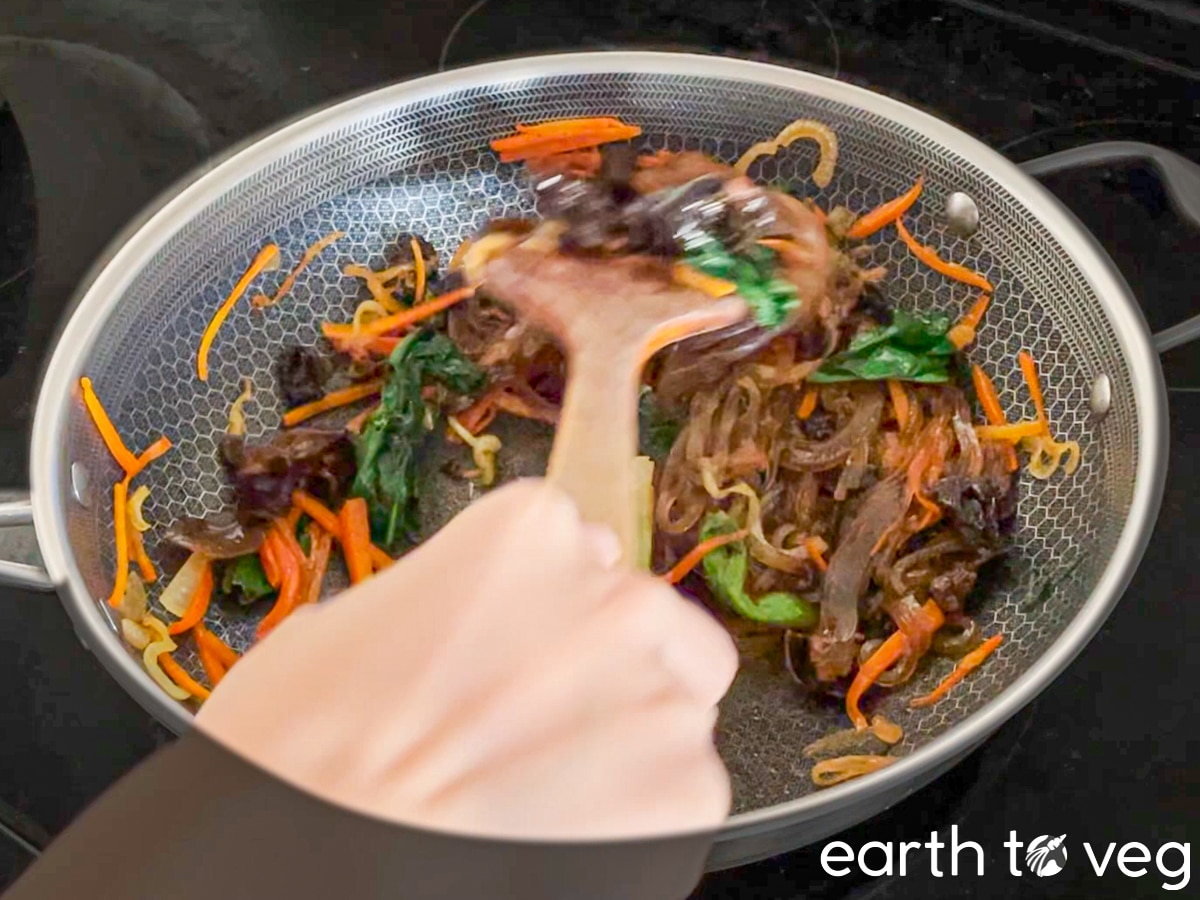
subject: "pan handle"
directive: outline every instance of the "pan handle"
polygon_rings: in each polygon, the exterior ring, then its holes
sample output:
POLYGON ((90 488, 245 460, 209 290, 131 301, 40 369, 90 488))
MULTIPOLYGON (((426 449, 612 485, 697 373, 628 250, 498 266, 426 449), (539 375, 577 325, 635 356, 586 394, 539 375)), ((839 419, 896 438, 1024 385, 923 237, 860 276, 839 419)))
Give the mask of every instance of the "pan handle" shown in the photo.
MULTIPOLYGON (((55 586, 50 577, 41 567, 22 563, 0 560, 0 585, 4 585, 42 591, 53 591, 55 586)), ((0 502, 0 528, 28 526, 33 524, 33 513, 31 501, 28 497, 0 502)))
MULTIPOLYGON (((1165 148, 1141 142, 1115 141, 1095 143, 1058 152, 1019 164, 1026 173, 1038 177, 1065 170, 1130 160, 1148 161, 1157 172, 1166 192, 1177 212, 1200 229, 1200 166, 1179 154, 1165 148)), ((1200 315, 1196 315, 1155 334, 1153 338, 1155 348, 1160 354, 1200 338, 1200 315)))

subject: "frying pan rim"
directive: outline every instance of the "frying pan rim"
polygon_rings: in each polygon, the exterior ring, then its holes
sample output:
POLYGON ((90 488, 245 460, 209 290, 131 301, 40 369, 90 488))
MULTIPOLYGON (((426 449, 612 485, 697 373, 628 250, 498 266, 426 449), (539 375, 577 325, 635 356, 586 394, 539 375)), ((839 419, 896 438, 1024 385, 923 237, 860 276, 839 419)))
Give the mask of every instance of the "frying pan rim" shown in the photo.
POLYGON ((338 128, 396 107, 459 90, 545 77, 593 74, 647 74, 703 77, 794 90, 845 103, 911 127, 980 167, 1040 222, 1070 254, 1106 313, 1129 369, 1137 413, 1139 446, 1133 497, 1122 533, 1094 589, 1060 635, 1017 679, 983 707, 898 762, 874 775, 802 797, 730 816, 718 840, 745 838, 788 824, 816 819, 825 809, 894 791, 902 796, 904 785, 978 744, 1050 684, 1079 653, 1111 612, 1141 559, 1160 505, 1166 468, 1166 396, 1161 371, 1144 318, 1120 272, 1092 235, 1043 187, 1000 154, 946 122, 902 102, 855 85, 772 64, 690 53, 622 51, 549 54, 485 63, 403 81, 338 101, 249 139, 181 181, 111 243, 79 289, 47 363, 37 401, 32 438, 30 480, 35 526, 45 565, 83 641, 130 694, 157 719, 178 734, 190 725, 193 717, 160 690, 125 651, 99 602, 91 596, 69 549, 64 508, 59 506, 68 408, 84 363, 129 283, 157 251, 192 216, 237 183, 294 149, 338 128))

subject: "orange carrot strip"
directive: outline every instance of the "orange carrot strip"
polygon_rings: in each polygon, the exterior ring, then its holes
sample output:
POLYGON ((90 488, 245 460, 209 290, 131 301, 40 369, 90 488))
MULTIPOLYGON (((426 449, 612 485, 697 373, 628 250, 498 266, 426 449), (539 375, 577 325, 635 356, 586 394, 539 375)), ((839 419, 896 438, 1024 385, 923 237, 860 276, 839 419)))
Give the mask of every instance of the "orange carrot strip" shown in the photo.
POLYGON ((977 426, 976 433, 981 440, 1004 441, 1014 443, 1026 437, 1033 437, 1044 433, 1044 426, 1039 421, 1025 421, 1013 424, 977 426))
POLYGON ((293 505, 285 518, 285 520, 292 531, 294 533, 300 518, 303 513, 299 508, 293 505))
POLYGON ((372 575, 372 566, 370 554, 370 537, 368 511, 365 499, 356 497, 346 500, 341 509, 339 517, 342 548, 352 584, 358 584, 372 575))
POLYGON ((880 646, 859 668, 845 697, 846 712, 857 729, 861 730, 868 727, 868 720, 859 707, 859 702, 866 691, 908 651, 908 642, 903 634, 897 631, 887 638, 880 646))
POLYGON ((281 570, 273 533, 268 533, 261 544, 259 553, 262 566, 268 582, 272 587, 278 589, 281 583, 281 570))
POLYGON ((210 691, 194 679, 173 659, 169 653, 164 652, 158 656, 158 664, 165 674, 178 686, 200 700, 206 700, 210 695, 210 691))
POLYGON ((415 279, 414 298, 414 303, 418 304, 423 301, 426 287, 426 270, 422 251, 419 240, 414 235, 410 240, 414 261, 414 275, 415 279))
POLYGON ((288 410, 284 415, 282 420, 284 427, 292 427, 315 416, 378 394, 382 388, 382 379, 375 379, 370 381, 352 385, 329 393, 317 400, 288 410))
POLYGON ((828 564, 824 558, 824 551, 821 540, 815 536, 810 536, 805 540, 805 545, 810 557, 821 572, 828 572, 828 564))
POLYGON ((131 477, 143 471, 148 465, 162 456, 174 446, 168 437, 162 436, 148 447, 136 458, 134 471, 129 473, 131 477))
POLYGON ((912 700, 908 704, 910 708, 922 708, 932 705, 940 700, 972 671, 977 668, 999 647, 1003 640, 1003 634, 997 634, 982 643, 979 647, 963 656, 952 672, 937 685, 930 693, 912 700))
POLYGON ((950 329, 947 336, 956 349, 961 350, 970 344, 975 340, 978 326, 991 300, 991 295, 985 292, 981 295, 959 322, 950 329))
POLYGON ((901 429, 905 428, 909 419, 910 405, 907 393, 899 381, 892 379, 887 379, 887 386, 898 424, 901 429))
POLYGON ((714 299, 724 297, 736 293, 737 285, 733 282, 706 274, 684 263, 677 263, 672 266, 672 279, 676 284, 694 289, 714 299))
POLYGON ((260 622, 256 630, 256 637, 261 640, 293 612, 299 599, 301 586, 304 557, 294 536, 287 528, 286 523, 277 519, 273 524, 272 535, 275 539, 275 544, 281 576, 281 585, 279 595, 271 610, 260 622))
POLYGON ((976 394, 990 425, 1001 426, 1007 424, 1007 420, 1002 408, 997 390, 992 380, 979 364, 973 364, 972 369, 972 378, 976 394))
POLYGON ((114 534, 116 549, 116 571, 113 589, 109 599, 109 605, 114 608, 119 607, 127 587, 129 560, 129 545, 127 533, 128 523, 127 503, 129 479, 127 478, 114 484, 113 493, 114 534))
POLYGON ((857 240, 870 236, 905 214, 921 195, 923 188, 923 174, 907 192, 871 210, 856 220, 846 233, 847 238, 857 240))
POLYGON ((911 252, 924 264, 947 277, 979 288, 990 293, 995 291, 993 285, 980 274, 960 264, 942 260, 932 248, 918 243, 905 226, 902 218, 896 218, 895 225, 898 233, 911 252))
POLYGON ((378 409, 378 404, 367 408, 358 413, 347 422, 345 427, 347 431, 356 434, 360 433, 368 418, 378 409))
POLYGON ((273 297, 260 294, 252 298, 251 303, 257 308, 262 308, 273 305, 281 300, 293 287, 298 277, 313 261, 323 250, 346 235, 341 231, 334 231, 318 240, 306 249, 298 263, 283 281, 273 297))
POLYGON ((230 669, 240 658, 239 654, 231 648, 219 637, 201 624, 196 627, 194 635, 199 645, 206 646, 209 651, 226 670, 230 669))
POLYGON ((625 124, 620 119, 611 117, 576 117, 565 119, 549 120, 532 125, 516 124, 516 131, 520 134, 559 135, 595 130, 610 127, 621 127, 625 124))
POLYGON ((138 567, 143 581, 147 583, 153 583, 157 581, 158 575, 156 570, 146 551, 142 534, 139 530, 131 526, 127 528, 128 534, 130 555, 138 567))
MULTIPOLYGON (((475 289, 471 286, 467 286, 432 299, 422 304, 394 314, 376 319, 362 326, 360 335, 363 339, 381 336, 416 324, 473 295, 475 289)), ((342 338, 354 338, 353 326, 349 324, 324 322, 321 330, 329 339, 342 338)))
POLYGON ((303 604, 318 603, 332 548, 333 534, 317 526, 309 529, 311 547, 310 556, 306 568, 304 589, 299 602, 303 604))
POLYGON ((196 624, 194 631, 197 651, 206 674, 214 689, 227 673, 225 667, 217 657, 210 645, 201 640, 201 634, 205 632, 203 624, 196 624))
POLYGON ((391 565, 395 560, 383 550, 372 543, 368 550, 373 569, 377 572, 382 571, 391 565))
POLYGON ((628 140, 641 134, 641 127, 619 123, 581 122, 568 127, 546 128, 535 126, 519 127, 517 134, 491 141, 490 146, 506 162, 584 149, 615 141, 628 140))
POLYGON ((85 376, 80 378, 80 384, 86 409, 110 453, 121 468, 128 474, 137 471, 137 459, 121 439, 95 392, 90 378, 85 376))
POLYGON ((335 536, 340 535, 341 528, 338 516, 316 498, 303 491, 298 490, 293 493, 293 504, 326 531, 335 536))
POLYGON ((1034 359, 1027 351, 1023 350, 1018 353, 1018 361, 1036 410, 1038 421, 1042 424, 1044 433, 1049 434, 1050 430, 1044 402, 1044 398, 1034 359))
POLYGON ((168 634, 176 635, 185 633, 203 620, 210 603, 214 585, 213 573, 211 563, 206 562, 200 578, 183 616, 168 627, 168 634))
POLYGON ((816 409, 818 400, 818 390, 812 386, 806 389, 797 410, 797 417, 801 420, 807 420, 813 413, 816 409))
POLYGON ((735 532, 715 535, 700 542, 694 547, 667 573, 663 576, 667 583, 673 585, 678 583, 700 563, 706 555, 717 549, 730 543, 744 539, 748 534, 747 530, 743 529, 735 532))
POLYGON ((219 307, 204 330, 197 353, 196 364, 197 375, 200 381, 208 382, 208 356, 218 331, 236 303, 245 292, 253 280, 265 269, 278 260, 279 248, 274 243, 270 243, 260 250, 246 271, 241 277, 225 300, 219 307))

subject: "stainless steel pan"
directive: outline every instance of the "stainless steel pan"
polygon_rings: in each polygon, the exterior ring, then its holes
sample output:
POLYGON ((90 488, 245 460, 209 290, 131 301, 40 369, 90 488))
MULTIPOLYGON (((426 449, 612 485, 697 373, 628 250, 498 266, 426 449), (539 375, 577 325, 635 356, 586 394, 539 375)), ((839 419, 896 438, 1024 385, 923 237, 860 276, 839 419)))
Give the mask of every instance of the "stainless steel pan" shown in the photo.
MULTIPOLYGON (((129 446, 140 448, 165 431, 177 446, 142 478, 152 489, 145 513, 154 522, 215 511, 226 502, 215 445, 243 376, 254 377, 251 436, 276 428, 280 411, 271 373, 273 354, 287 342, 317 345, 321 318, 348 316, 358 288, 339 271, 349 261, 376 263, 387 239, 401 230, 420 232, 445 252, 491 216, 531 210, 518 169, 498 164, 486 142, 518 122, 583 113, 617 115, 643 125, 647 147, 697 147, 727 160, 800 116, 822 120, 838 132, 842 150, 833 184, 818 192, 807 179, 814 152, 802 142, 762 166, 759 177, 784 180, 823 203, 866 209, 906 188, 923 171, 928 187, 912 223, 915 232, 950 256, 984 272, 998 287, 974 356, 1000 377, 1004 404, 1013 413, 1031 413, 1013 360, 1026 347, 1040 360, 1056 431, 1084 446, 1084 464, 1075 476, 1023 484, 1013 561, 1006 576, 987 586, 980 625, 1007 634, 1005 648, 945 702, 918 713, 903 708, 907 695, 927 689, 932 675, 889 698, 887 708, 906 726, 905 760, 868 777, 814 794, 798 751, 806 741, 844 724, 838 713, 814 706, 765 662, 748 662, 723 709, 722 750, 735 781, 736 809, 713 852, 713 867, 731 866, 820 839, 885 809, 956 763, 1053 680, 1100 627, 1133 573, 1156 516, 1165 471, 1165 394, 1153 343, 1127 285, 1091 236, 1030 176, 979 142, 925 113, 861 89, 805 73, 728 59, 657 53, 558 55, 479 66, 384 88, 306 116, 233 153, 176 191, 123 237, 85 285, 48 366, 38 403, 31 455, 32 501, 0 508, 0 526, 33 519, 46 569, 3 563, 0 579, 58 590, 85 645, 149 712, 177 733, 188 727, 192 710, 165 697, 122 644, 104 603, 113 573, 110 485, 119 475, 83 410, 76 387, 80 374, 92 377, 129 446), (198 383, 192 367, 199 336, 211 313, 263 242, 274 239, 288 258, 334 227, 348 235, 310 268, 285 303, 254 314, 244 302, 227 321, 213 350, 210 382, 198 383), (953 236, 944 207, 953 192, 967 194, 979 211, 979 229, 969 238, 953 236)), ((890 293, 904 303, 959 312, 968 292, 916 263, 903 247, 884 239, 875 256, 891 268, 890 293)), ((1175 155, 1153 150, 1169 182, 1192 193, 1180 200, 1184 213, 1200 194, 1195 167, 1175 155)), ((237 643, 249 640, 248 623, 217 611, 211 625, 237 643)), ((462 501, 461 486, 446 482, 430 515, 443 516, 462 501)), ((1146 147, 1108 146, 1090 154, 1147 153, 1146 147)), ((537 464, 518 454, 508 465, 526 470, 537 464)), ((1078 161, 1049 158, 1042 170, 1078 161)), ((1167 341, 1190 338, 1192 326, 1167 341)))

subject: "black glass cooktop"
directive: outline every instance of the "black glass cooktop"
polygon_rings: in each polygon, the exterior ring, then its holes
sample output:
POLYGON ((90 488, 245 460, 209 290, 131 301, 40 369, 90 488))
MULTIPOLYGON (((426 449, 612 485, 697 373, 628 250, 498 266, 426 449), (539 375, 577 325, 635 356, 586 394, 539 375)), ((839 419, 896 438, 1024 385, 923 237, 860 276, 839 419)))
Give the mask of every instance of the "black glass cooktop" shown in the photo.
MULTIPOLYGON (((1099 139, 1147 140, 1200 159, 1200 3, 1110 0, 1064 5, 994 0, 619 0, 589 5, 561 0, 449 0, 333 4, 325 0, 8 0, 0 8, 0 489, 24 487, 28 432, 40 366, 74 287, 100 249, 147 203, 206 157, 314 104, 399 78, 502 56, 556 49, 639 47, 690 49, 774 61, 838 76, 929 109, 1018 161, 1099 139)), ((1167 841, 1188 841, 1200 816, 1200 773, 1193 687, 1200 673, 1190 642, 1200 631, 1192 486, 1200 465, 1200 349, 1180 348, 1163 360, 1171 392, 1171 466, 1162 514, 1142 566, 1110 623, 1057 682, 954 771, 877 818, 838 837, 857 849, 867 842, 948 840, 952 828, 986 849, 986 874, 932 875, 926 849, 911 855, 908 874, 829 876, 814 848, 706 878, 696 895, 705 898, 1157 897, 1178 875, 1125 876, 1114 858, 1101 878, 1077 849, 1054 878, 1011 877, 1005 838, 1065 834, 1098 848, 1141 841, 1152 855, 1167 841)), ((112 780, 170 737, 128 699, 77 641, 55 598, 0 588, 0 833, 0 886, 112 780)), ((1156 330, 1199 310, 1193 269, 1200 254, 1200 235, 1175 216, 1152 172, 1128 164, 1059 176, 1047 183, 1097 235, 1128 279, 1156 330)))

